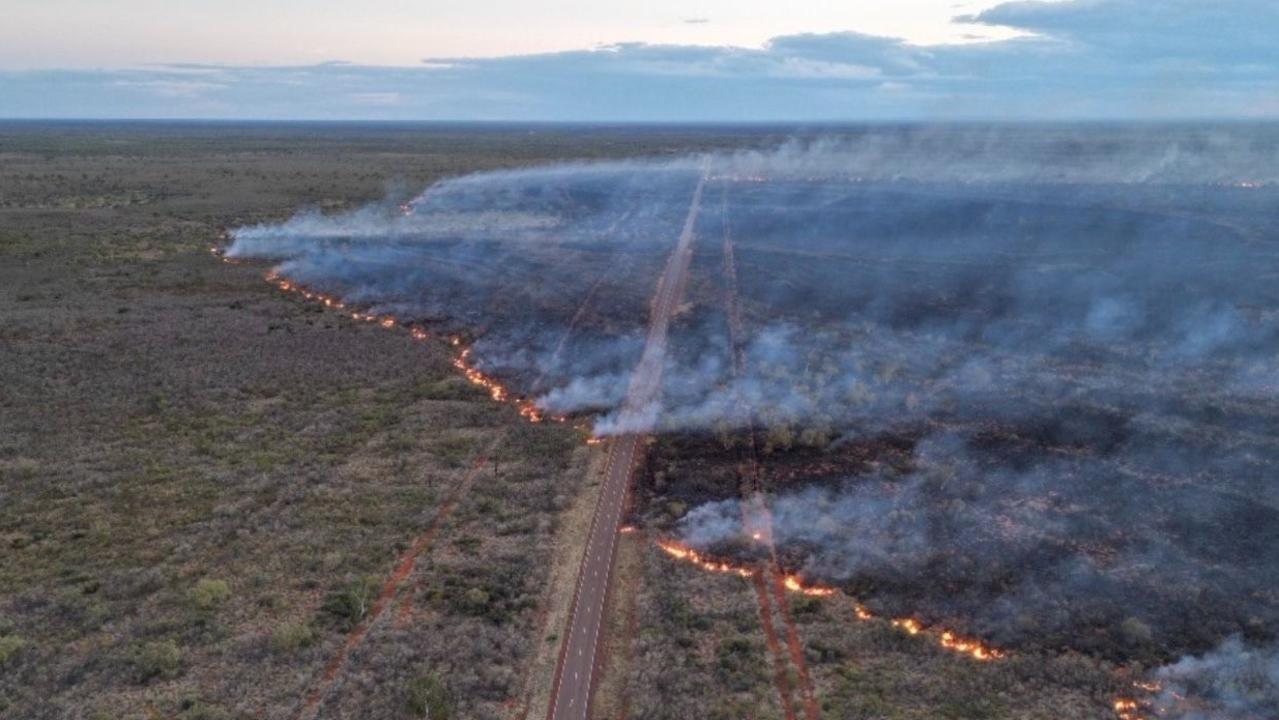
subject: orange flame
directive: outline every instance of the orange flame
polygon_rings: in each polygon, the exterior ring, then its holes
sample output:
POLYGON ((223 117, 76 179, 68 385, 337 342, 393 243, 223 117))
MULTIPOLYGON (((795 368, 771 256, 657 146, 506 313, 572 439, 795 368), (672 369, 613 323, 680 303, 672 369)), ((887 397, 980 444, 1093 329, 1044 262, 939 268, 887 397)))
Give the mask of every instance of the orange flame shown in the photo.
MULTIPOLYGON (((1006 658, 1006 653, 975 640, 961 637, 950 631, 926 629, 919 621, 912 618, 899 618, 890 620, 891 625, 910 635, 935 634, 938 644, 944 648, 983 662, 1006 658)), ((693 564, 711 572, 736 574, 742 577, 752 577, 756 570, 722 561, 708 559, 692 548, 677 542, 668 540, 658 540, 657 545, 670 556, 693 564)), ((832 597, 837 593, 835 588, 805 584, 799 576, 793 574, 782 577, 782 584, 789 591, 812 597, 832 597)), ((854 614, 859 621, 870 621, 876 617, 860 603, 854 603, 854 614)))
POLYGON ((985 661, 1005 657, 1003 652, 987 647, 976 641, 959 638, 949 631, 943 631, 940 636, 940 642, 943 647, 959 653, 966 654, 979 661, 985 661))
MULTIPOLYGON (((538 423, 544 420, 545 416, 533 401, 523 398, 515 398, 505 386, 495 379, 472 365, 470 360, 471 354, 471 348, 464 348, 453 362, 454 366, 462 371, 467 380, 478 387, 485 389, 493 400, 500 402, 514 402, 520 415, 531 422, 538 423)), ((455 346, 461 346, 461 339, 455 336, 450 339, 451 344, 455 346)), ((564 422, 565 418, 556 416, 554 419, 559 422, 564 422)))
MULTIPOLYGON (((690 547, 674 541, 660 540, 656 543, 665 552, 675 558, 689 562, 712 572, 737 574, 742 577, 752 577, 757 573, 754 569, 733 564, 726 561, 710 560, 690 547)), ((787 575, 782 578, 782 585, 789 591, 808 596, 819 597, 829 597, 835 594, 835 589, 826 587, 807 585, 796 575, 787 575)))
POLYGON ((695 550, 676 542, 658 540, 657 544, 662 550, 672 557, 689 562, 705 570, 718 573, 735 574, 741 577, 752 577, 755 571, 751 569, 732 565, 726 562, 708 560, 695 550))
POLYGON ((786 575, 783 580, 783 585, 789 590, 806 596, 821 597, 829 597, 834 595, 835 591, 833 588, 814 586, 805 586, 796 575, 786 575))
POLYGON ((1143 716, 1139 713, 1140 705, 1136 700, 1125 698, 1118 698, 1113 703, 1113 708, 1117 716, 1121 720, 1143 720, 1143 716))
MULTIPOLYGON (((514 397, 505 386, 473 366, 470 361, 471 348, 463 348, 453 363, 471 383, 485 389, 493 400, 500 402, 514 402, 519 415, 531 422, 541 422, 546 417, 533 401, 514 397)), ((345 309, 345 304, 336 297, 310 290, 282 277, 275 271, 266 273, 265 280, 282 291, 298 294, 305 300, 322 303, 326 308, 345 309)), ((401 326, 400 320, 391 315, 379 315, 356 310, 349 312, 349 316, 356 321, 375 323, 386 329, 394 329, 401 326)), ((417 326, 407 326, 408 331, 415 340, 424 341, 430 337, 427 331, 417 326)), ((455 347, 463 346, 460 337, 452 336, 449 343, 455 347)), ((220 256, 221 251, 216 248, 209 248, 213 253, 220 256)), ((555 421, 564 422, 567 418, 556 416, 555 421)))
POLYGON ((237 259, 228 257, 225 254, 225 250, 216 246, 210 246, 209 249, 210 253, 219 259, 224 263, 233 265, 237 265, 241 264, 241 261, 237 259))
MULTIPOLYGON (((982 662, 1005 658, 1004 652, 985 645, 975 640, 963 638, 948 630, 941 630, 937 635, 938 644, 944 648, 970 657, 982 662)), ((912 636, 930 632, 920 622, 912 618, 898 618, 890 621, 891 625, 912 636)), ((859 606, 855 611, 859 619, 869 619, 873 616, 867 611, 859 606)))
MULTIPOLYGON (((1114 700, 1112 705, 1118 720, 1147 720, 1148 716, 1143 712, 1150 704, 1148 700, 1140 700, 1128 697, 1119 697, 1114 700)), ((1133 686, 1150 696, 1163 691, 1162 683, 1152 681, 1148 682, 1138 681, 1133 681, 1133 686)), ((1174 698, 1183 699, 1173 693, 1174 698)))
POLYGON ((913 636, 918 634, 922 631, 922 627, 917 621, 907 618, 905 619, 895 619, 890 622, 892 626, 902 630, 908 634, 913 636))

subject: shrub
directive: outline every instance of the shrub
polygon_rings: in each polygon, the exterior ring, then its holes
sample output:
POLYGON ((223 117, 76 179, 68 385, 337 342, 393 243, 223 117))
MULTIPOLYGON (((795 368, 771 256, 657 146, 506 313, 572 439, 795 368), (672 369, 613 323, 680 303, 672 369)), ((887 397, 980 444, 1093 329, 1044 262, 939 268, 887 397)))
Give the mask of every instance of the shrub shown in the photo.
POLYGON ((983 720, 997 717, 1002 714, 1002 707, 992 699, 976 697, 948 699, 941 704, 938 710, 940 716, 949 720, 983 720))
POLYGON ((453 716, 453 702, 447 690, 434 674, 425 674, 415 679, 409 684, 408 693, 408 705, 410 712, 416 716, 430 720, 447 720, 453 716))
POLYGON ((231 593, 229 586, 225 580, 205 578, 200 580, 190 592, 190 600, 198 609, 208 611, 216 608, 229 598, 231 593))
POLYGON ((218 705, 206 703, 198 700, 184 700, 181 705, 183 711, 178 715, 179 720, 229 720, 232 716, 229 711, 218 705))
POLYGON ((315 640, 315 634, 310 625, 302 622, 290 622, 277 627, 273 632, 271 638, 271 647, 278 652, 289 653, 310 645, 315 640))
POLYGON ((1149 625, 1134 617, 1127 617, 1120 625, 1120 632, 1124 642, 1130 645, 1142 645, 1150 643, 1153 637, 1153 633, 1149 625))
POLYGON ((182 650, 173 640, 166 640, 146 643, 135 651, 133 657, 133 665, 137 682, 144 682, 157 677, 165 679, 176 677, 181 673, 182 650))
POLYGON ((761 655, 761 648, 747 638, 740 636, 724 639, 717 648, 718 675, 723 683, 730 689, 740 692, 749 690, 760 681, 760 664, 758 659, 761 655))
POLYGON ((828 716, 846 718, 894 718, 900 716, 893 703, 885 695, 885 689, 880 677, 864 672, 855 665, 850 664, 841 669, 835 677, 834 687, 823 697, 823 708, 828 716))
POLYGON ((795 442, 795 434, 793 429, 789 424, 780 423, 769 426, 765 434, 763 448, 764 454, 772 454, 777 451, 789 450, 795 442))
POLYGON ((349 626, 354 626, 365 618, 377 596, 378 586, 377 582, 370 578, 362 578, 351 583, 343 589, 329 592, 324 598, 321 609, 333 616, 342 620, 349 626))
POLYGON ((450 377, 440 381, 419 383, 415 387, 413 391, 413 399, 442 400, 476 400, 484 396, 484 391, 471 384, 462 378, 450 377))
POLYGON ((0 635, 0 665, 4 665, 21 651, 25 647, 26 643, 24 639, 15 635, 0 635))
POLYGON ((460 602, 458 603, 459 609, 468 614, 478 616, 483 616, 487 613, 490 601, 490 596, 484 589, 476 587, 466 590, 461 596, 460 602))

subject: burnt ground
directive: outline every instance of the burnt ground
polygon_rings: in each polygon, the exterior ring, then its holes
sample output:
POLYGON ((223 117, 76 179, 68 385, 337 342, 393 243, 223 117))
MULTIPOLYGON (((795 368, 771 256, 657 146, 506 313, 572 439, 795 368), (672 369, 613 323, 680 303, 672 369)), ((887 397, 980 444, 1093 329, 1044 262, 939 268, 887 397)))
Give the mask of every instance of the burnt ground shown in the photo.
MULTIPOLYGON (((1210 650, 1230 636, 1264 646, 1279 634, 1274 543, 1279 536, 1279 512, 1272 484, 1278 414, 1263 352, 1279 301, 1268 282, 1275 258, 1269 196, 1232 189, 1058 188, 1041 196, 997 188, 961 191, 957 199, 934 187, 828 189, 857 200, 823 205, 822 220, 805 223, 790 216, 815 190, 740 189, 777 200, 747 202, 733 219, 741 299, 750 333, 787 325, 779 350, 745 352, 756 382, 790 389, 753 410, 765 493, 773 510, 780 561, 811 580, 840 588, 882 617, 914 617, 1018 652, 1022 668, 1080 655, 1114 667, 1148 668, 1210 650), (1122 293, 1148 297, 1149 324, 1140 332, 1090 343, 1068 337, 1062 327, 1081 299, 1053 288, 1108 285, 1077 271, 1095 264, 1118 269, 1122 293), (1214 352, 1170 345, 1171 327, 1208 298, 1223 302, 1242 329, 1236 343, 1214 352), (943 260, 918 251, 917 241, 954 235, 998 252, 968 256, 961 245, 943 260), (1146 242, 1171 260, 1153 264, 1148 278, 1130 277, 1110 255, 1147 256, 1146 242), (1166 318, 1157 297, 1176 297, 1166 318), (789 413, 784 404, 796 398, 803 410, 789 413)), ((735 530, 749 436, 735 426, 676 429, 654 445, 639 492, 635 521, 658 535, 694 537, 719 523, 729 528, 703 549, 713 556, 745 564, 761 551, 735 530)), ((719 357, 707 373, 722 394, 732 387, 717 220, 707 219, 680 338, 684 366, 719 357)), ((668 382, 668 397, 697 424, 696 404, 709 392, 679 378, 668 382)))

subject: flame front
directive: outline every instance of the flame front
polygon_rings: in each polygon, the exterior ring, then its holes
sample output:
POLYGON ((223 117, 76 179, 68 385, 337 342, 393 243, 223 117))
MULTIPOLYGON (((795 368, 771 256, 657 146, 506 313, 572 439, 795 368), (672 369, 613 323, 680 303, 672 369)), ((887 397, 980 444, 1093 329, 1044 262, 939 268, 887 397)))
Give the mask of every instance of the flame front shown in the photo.
MULTIPOLYGON (((918 621, 912 618, 898 618, 889 620, 891 626, 913 636, 923 634, 935 637, 939 646, 978 661, 986 662, 1007 657, 1004 652, 986 645, 976 640, 961 637, 951 631, 925 627, 918 621)), ((710 559, 689 546, 670 540, 657 540, 658 547, 672 557, 695 565, 707 571, 750 577, 755 576, 756 570, 724 561, 710 559)), ((781 583, 788 591, 811 597, 832 597, 837 593, 835 588, 817 585, 805 584, 799 576, 791 574, 783 577, 781 583)), ((864 606, 854 602, 854 615, 860 621, 871 621, 877 617, 864 606)), ((1131 717, 1123 720, 1136 720, 1131 717)))
MULTIPOLYGON (((1139 699, 1132 697, 1119 697, 1114 700, 1112 705, 1118 720, 1147 720, 1150 716, 1145 713, 1152 705, 1149 697, 1161 693, 1165 688, 1158 682, 1133 681, 1132 686, 1146 695, 1145 699, 1139 699)), ((1179 701, 1185 699, 1175 693, 1170 693, 1173 698, 1179 701)))
POLYGON ((940 636, 940 642, 943 647, 970 656, 976 660, 985 661, 1004 657, 1004 652, 989 648, 974 640, 964 639, 958 637, 949 631, 943 631, 940 636))
MULTIPOLYGON (((449 344, 462 349, 452 362, 470 383, 486 390, 492 399, 498 402, 513 402, 520 416, 531 422, 542 422, 546 417, 532 400, 516 397, 502 384, 473 365, 471 360, 472 348, 464 347, 460 337, 452 336, 449 344)), ((308 301, 317 302, 331 309, 346 310, 346 306, 338 297, 311 290, 283 277, 274 270, 266 274, 265 280, 284 292, 296 294, 308 301)), ((382 315, 353 310, 347 313, 355 321, 374 323, 386 329, 394 329, 403 325, 394 315, 382 315)), ((412 338, 423 342, 431 337, 426 330, 416 325, 406 325, 412 338)), ((211 247, 210 252, 224 260, 228 260, 217 247, 211 247)), ((587 444, 596 444, 603 439, 591 438, 587 444)), ((557 422, 565 422, 566 418, 562 416, 553 416, 557 422)))
MULTIPOLYGON (((473 365, 471 361, 472 348, 464 346, 460 336, 449 337, 450 345, 461 349, 452 363, 470 383, 486 390, 492 399, 499 402, 514 402, 521 416, 532 422, 541 422, 545 417, 531 400, 514 397, 505 386, 473 365)), ((912 636, 936 633, 938 644, 944 648, 983 662, 1005 658, 1006 653, 971 639, 962 638, 950 631, 929 629, 913 618, 890 619, 890 625, 912 636)), ((706 571, 748 578, 755 576, 757 570, 723 561, 709 559, 690 547, 671 540, 657 540, 658 547, 671 557, 693 564, 706 571)), ((318 302, 331 309, 345 310, 346 306, 338 297, 310 290, 271 271, 265 276, 265 280, 284 292, 297 294, 307 301, 318 302)), ((836 594, 835 588, 804 584, 798 575, 785 575, 781 582, 788 591, 811 597, 830 597, 836 594)), ((1112 706, 1118 720, 1147 720, 1142 711, 1150 703, 1127 697, 1114 699, 1112 706)), ((402 324, 393 316, 349 311, 352 320, 377 324, 386 329, 398 328, 402 324)), ((875 620, 876 616, 860 603, 854 602, 854 614, 857 620, 865 622, 875 620)), ((426 341, 432 336, 418 325, 406 325, 413 340, 426 341)), ((1163 689, 1158 683, 1133 682, 1134 687, 1147 694, 1156 694, 1163 689)), ((765 529, 754 529, 749 534, 752 540, 763 543, 772 534, 765 529)), ((215 246, 208 249, 224 263, 239 264, 237 260, 227 257, 223 250, 215 246)), ((590 445, 601 444, 605 439, 592 435, 585 442, 590 445)), ((620 528, 619 532, 627 534, 636 532, 636 527, 627 525, 620 528)), ((412 206, 404 205, 401 209, 406 215, 412 213, 412 206)), ((1257 187, 1254 183, 1240 182, 1239 187, 1257 187)), ((555 421, 564 422, 567 418, 556 416, 555 421)))
POLYGON ((892 626, 901 630, 912 636, 919 634, 922 630, 922 626, 916 621, 909 618, 903 619, 895 619, 891 621, 892 626))
POLYGON ((741 577, 751 577, 756 573, 753 569, 737 566, 727 562, 708 560, 694 549, 673 541, 658 540, 657 544, 665 552, 672 557, 689 562, 705 570, 718 573, 735 574, 741 577))
POLYGON ((1140 704, 1135 700, 1127 698, 1119 698, 1114 701, 1113 706, 1115 712, 1119 720, 1143 720, 1143 716, 1140 713, 1140 704))
MULTIPOLYGON (((487 391, 492 399, 498 402, 514 402, 520 415, 531 422, 537 423, 544 420, 545 416, 532 400, 520 398, 514 398, 507 388, 494 378, 486 374, 471 363, 471 355, 472 349, 468 347, 461 350, 460 354, 453 361, 454 366, 462 371, 467 380, 473 384, 487 391)), ((461 346, 461 339, 455 336, 451 340, 451 344, 455 346, 461 346)), ((555 417, 558 422, 563 422, 565 418, 555 417)))
POLYGON ((834 595, 835 589, 825 587, 804 585, 798 576, 792 575, 788 575, 783 578, 783 585, 789 590, 806 596, 819 597, 829 597, 834 595))

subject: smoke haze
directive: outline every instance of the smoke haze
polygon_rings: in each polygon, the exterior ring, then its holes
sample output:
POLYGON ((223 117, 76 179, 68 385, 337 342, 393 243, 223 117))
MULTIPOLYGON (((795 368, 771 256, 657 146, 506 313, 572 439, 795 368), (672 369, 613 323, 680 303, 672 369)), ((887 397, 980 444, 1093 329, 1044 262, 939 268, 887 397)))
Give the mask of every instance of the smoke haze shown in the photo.
MULTIPOLYGON (((1199 655, 1166 668, 1169 681, 1234 707, 1201 672, 1279 633, 1279 489, 1273 478, 1279 423, 1274 359, 1279 348, 1279 132, 1270 126, 1048 127, 882 128, 703 158, 559 165, 444 179, 400 208, 393 202, 335 216, 306 211, 283 223, 236 229, 230 255, 276 259, 284 276, 360 305, 474 340, 476 361, 554 413, 594 413, 596 432, 651 431, 723 442, 757 427, 763 451, 816 459, 771 485, 775 540, 786 563, 815 579, 844 586, 877 610, 946 620, 998 644, 1061 647, 1158 664, 1187 652, 1199 655), (686 305, 672 325, 662 405, 648 414, 618 414, 631 369, 639 357, 651 291, 677 238, 704 161, 709 166, 686 305), (743 327, 732 333, 726 306, 739 304, 743 327)), ((712 552, 744 552, 736 488, 725 486, 718 495, 676 487, 694 507, 678 524, 683 539, 712 552)), ((1274 657, 1258 649, 1250 666, 1274 657)))

